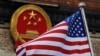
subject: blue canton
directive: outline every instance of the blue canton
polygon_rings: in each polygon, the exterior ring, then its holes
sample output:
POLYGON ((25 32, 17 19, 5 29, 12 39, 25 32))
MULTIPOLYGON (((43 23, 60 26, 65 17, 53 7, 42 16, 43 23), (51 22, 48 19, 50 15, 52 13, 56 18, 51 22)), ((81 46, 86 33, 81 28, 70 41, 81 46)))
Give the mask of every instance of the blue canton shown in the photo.
POLYGON ((83 23, 82 14, 81 16, 81 11, 78 11, 72 15, 65 20, 69 25, 68 26, 68 31, 67 35, 70 37, 85 37, 86 35, 85 28, 83 23))

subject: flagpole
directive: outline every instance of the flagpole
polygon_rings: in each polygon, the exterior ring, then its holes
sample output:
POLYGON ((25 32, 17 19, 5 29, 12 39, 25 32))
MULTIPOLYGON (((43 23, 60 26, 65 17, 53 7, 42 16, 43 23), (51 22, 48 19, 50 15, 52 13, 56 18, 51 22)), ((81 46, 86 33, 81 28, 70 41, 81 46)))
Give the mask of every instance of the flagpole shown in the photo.
POLYGON ((94 54, 91 42, 89 33, 87 24, 86 19, 84 8, 85 4, 86 3, 82 2, 80 4, 79 2, 80 11, 81 9, 82 16, 86 29, 87 36, 89 43, 91 54, 91 56, 94 56, 94 54))

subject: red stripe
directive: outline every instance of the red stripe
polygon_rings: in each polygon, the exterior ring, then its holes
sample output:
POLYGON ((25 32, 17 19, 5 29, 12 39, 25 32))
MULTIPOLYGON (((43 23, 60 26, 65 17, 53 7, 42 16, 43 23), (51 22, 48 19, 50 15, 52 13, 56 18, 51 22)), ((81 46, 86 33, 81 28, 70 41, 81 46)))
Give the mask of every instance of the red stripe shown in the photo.
POLYGON ((41 49, 41 51, 44 50, 49 50, 61 52, 65 54, 73 54, 77 53, 80 54, 88 52, 90 52, 90 49, 89 48, 80 50, 76 49, 72 50, 67 50, 60 48, 62 47, 53 46, 41 45, 29 45, 31 46, 27 46, 26 49, 28 50, 41 49))
POLYGON ((84 41, 79 41, 71 42, 66 40, 62 38, 54 37, 43 37, 45 38, 40 38, 34 41, 44 41, 48 40, 49 41, 54 41, 63 43, 63 44, 72 46, 77 45, 84 45, 88 44, 88 40, 84 41))

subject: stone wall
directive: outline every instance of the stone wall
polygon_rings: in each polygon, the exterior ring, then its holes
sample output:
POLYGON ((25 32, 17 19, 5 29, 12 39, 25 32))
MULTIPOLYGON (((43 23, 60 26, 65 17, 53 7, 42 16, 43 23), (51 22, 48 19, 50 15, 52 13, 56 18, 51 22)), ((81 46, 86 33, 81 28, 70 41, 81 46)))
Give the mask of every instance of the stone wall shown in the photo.
POLYGON ((94 56, 100 56, 100 38, 91 38, 92 42, 93 49, 94 53, 94 56))
POLYGON ((0 56, 15 56, 14 47, 13 42, 11 37, 10 32, 7 26, 10 26, 7 24, 1 25, 0 23, 0 56))
POLYGON ((94 34, 93 35, 90 31, 91 40, 94 53, 94 56, 100 56, 100 33, 97 33, 97 32, 94 34))

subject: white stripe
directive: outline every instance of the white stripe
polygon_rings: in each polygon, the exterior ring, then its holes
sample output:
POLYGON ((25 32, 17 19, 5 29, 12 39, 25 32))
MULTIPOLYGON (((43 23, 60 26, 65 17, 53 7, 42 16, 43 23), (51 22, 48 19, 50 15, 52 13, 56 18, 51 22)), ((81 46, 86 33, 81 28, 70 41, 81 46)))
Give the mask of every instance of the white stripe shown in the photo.
POLYGON ((35 45, 42 45, 55 46, 60 47, 66 50, 76 50, 76 49, 80 50, 89 48, 89 45, 88 44, 82 45, 76 45, 72 46, 66 45, 60 42, 52 41, 36 41, 32 43, 30 43, 26 46, 35 45))
POLYGON ((78 53, 72 54, 65 54, 57 51, 49 50, 36 49, 32 50, 27 50, 26 55, 29 56, 27 55, 38 54, 45 54, 55 56, 91 56, 90 52, 79 54, 78 53))
POLYGON ((17 56, 21 56, 26 52, 26 48, 22 49, 17 55, 17 56))
POLYGON ((71 37, 67 36, 65 40, 72 41, 70 42, 82 41, 86 41, 87 39, 87 37, 71 37))

